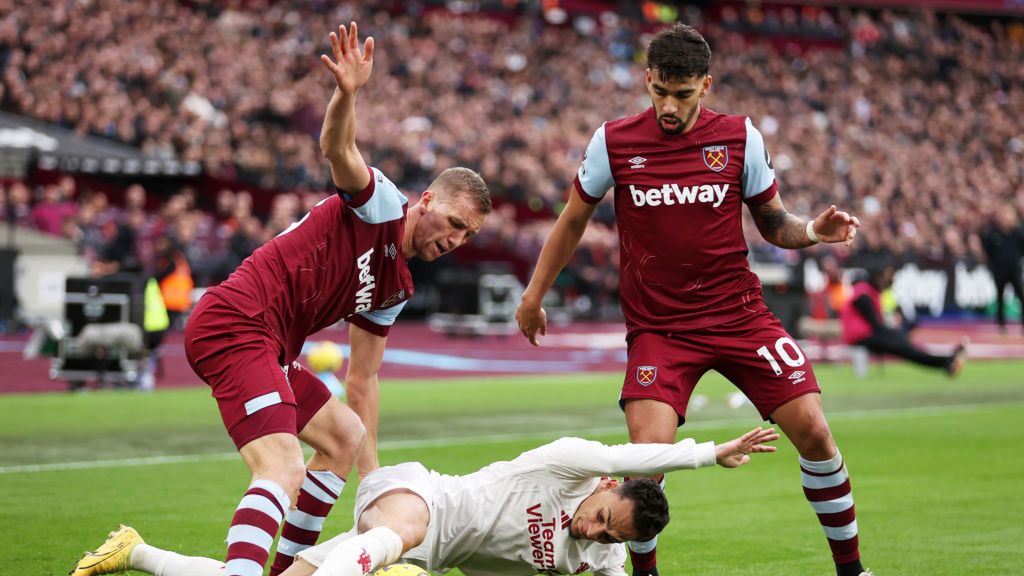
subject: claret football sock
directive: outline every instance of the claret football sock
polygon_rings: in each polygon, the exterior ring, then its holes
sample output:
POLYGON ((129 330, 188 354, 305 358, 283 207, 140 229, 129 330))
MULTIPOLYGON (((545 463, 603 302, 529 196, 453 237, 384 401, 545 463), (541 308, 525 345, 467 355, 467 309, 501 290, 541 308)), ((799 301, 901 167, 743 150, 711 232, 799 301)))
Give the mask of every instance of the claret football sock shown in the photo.
POLYGON ((860 561, 858 531, 853 497, 847 469, 838 450, 833 458, 825 461, 810 461, 803 458, 799 459, 803 489, 807 499, 816 513, 826 535, 837 569, 838 576, 858 576, 863 570, 860 561))
POLYGON ((286 512, 290 507, 290 498, 281 486, 271 480, 261 479, 252 483, 236 509, 227 538, 228 550, 225 576, 262 576, 269 555, 269 551, 286 512))
POLYGON ((345 485, 345 480, 330 471, 325 470, 321 471, 307 470, 297 501, 296 509, 287 512, 278 545, 274 561, 270 571, 270 576, 277 576, 283 572, 293 563, 295 555, 315 544, 321 532, 325 518, 332 508, 345 485))
POLYGON ((656 553, 657 537, 650 540, 638 542, 628 542, 629 554, 633 571, 633 576, 658 576, 656 553))
POLYGON ((837 576, 861 576, 867 573, 859 560, 857 560, 852 562, 843 564, 837 564, 836 567, 837 576))

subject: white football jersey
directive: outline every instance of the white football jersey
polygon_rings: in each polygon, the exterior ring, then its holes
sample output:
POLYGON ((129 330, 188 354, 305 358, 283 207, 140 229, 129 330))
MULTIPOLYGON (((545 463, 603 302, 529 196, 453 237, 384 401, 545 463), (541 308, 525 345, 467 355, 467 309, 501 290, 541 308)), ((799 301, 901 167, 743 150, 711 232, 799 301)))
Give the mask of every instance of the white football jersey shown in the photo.
POLYGON ((422 544, 402 555, 404 559, 417 561, 433 571, 444 572, 456 566, 469 576, 593 573, 598 576, 625 576, 625 544, 605 544, 570 536, 570 521, 578 506, 596 490, 602 476, 646 475, 715 465, 714 443, 695 444, 690 438, 675 444, 629 444, 610 446, 577 438, 563 438, 525 453, 510 462, 497 462, 466 476, 451 476, 430 472, 433 500, 428 531, 422 544))

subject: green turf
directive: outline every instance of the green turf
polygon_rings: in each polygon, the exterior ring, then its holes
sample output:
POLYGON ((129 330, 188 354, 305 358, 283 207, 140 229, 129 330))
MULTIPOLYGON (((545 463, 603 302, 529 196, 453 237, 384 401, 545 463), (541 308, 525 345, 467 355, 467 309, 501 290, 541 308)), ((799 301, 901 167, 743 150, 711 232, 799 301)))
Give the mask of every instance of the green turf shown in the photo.
MULTIPOLYGON (((194 554, 222 557, 227 523, 247 480, 245 469, 235 456, 206 389, 144 393, 105 393, 0 397, 0 504, 8 536, 0 541, 1 574, 65 574, 82 550, 94 546, 119 522, 132 522, 152 543, 194 554), (16 466, 200 453, 207 461, 65 470, 16 471, 16 466)), ((1024 501, 1019 494, 1024 465, 1015 450, 1024 444, 1024 362, 972 363, 960 379, 950 380, 932 372, 896 364, 875 367, 867 380, 854 380, 846 367, 818 367, 833 430, 851 468, 864 558, 879 576, 895 574, 1024 574, 1024 501)), ((418 460, 445 473, 464 473, 576 430, 608 443, 625 440, 622 416, 614 404, 621 376, 601 375, 478 379, 441 382, 394 382, 383 385, 382 464, 418 460)), ((763 456, 746 469, 681 472, 668 476, 673 519, 662 538, 659 553, 662 574, 830 574, 826 540, 802 494, 793 449, 783 442, 777 454, 763 456)), ((733 411, 722 400, 733 388, 711 373, 697 390, 710 398, 707 407, 691 414, 683 433, 702 439, 724 440, 759 422, 749 405, 733 411)), ((329 534, 350 527, 354 487, 350 485, 327 525, 329 534)))

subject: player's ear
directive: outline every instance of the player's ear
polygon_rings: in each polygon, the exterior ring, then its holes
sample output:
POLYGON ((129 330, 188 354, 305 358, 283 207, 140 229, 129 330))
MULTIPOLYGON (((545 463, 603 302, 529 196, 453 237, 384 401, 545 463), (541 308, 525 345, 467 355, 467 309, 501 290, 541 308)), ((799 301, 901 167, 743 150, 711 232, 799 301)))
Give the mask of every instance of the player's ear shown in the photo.
POLYGON ((705 76, 703 81, 700 96, 701 98, 705 97, 709 91, 711 86, 712 86, 713 80, 712 76, 709 74, 705 76))
POLYGON ((436 194, 432 191, 428 189, 422 193, 418 205, 422 213, 426 213, 432 209, 432 205, 436 198, 436 194))

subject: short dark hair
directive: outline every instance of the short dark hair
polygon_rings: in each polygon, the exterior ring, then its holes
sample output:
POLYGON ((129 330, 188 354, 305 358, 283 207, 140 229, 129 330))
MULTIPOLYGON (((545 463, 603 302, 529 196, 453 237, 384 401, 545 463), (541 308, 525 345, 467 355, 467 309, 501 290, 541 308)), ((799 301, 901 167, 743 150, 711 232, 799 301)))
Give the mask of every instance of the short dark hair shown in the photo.
POLYGON ((638 532, 638 540, 647 540, 659 534, 669 522, 668 502, 659 483, 649 478, 638 478, 625 481, 614 490, 622 497, 632 501, 634 505, 633 517, 634 529, 638 532))
POLYGON ((459 195, 464 195, 468 197, 482 215, 487 216, 491 211, 492 207, 490 193, 482 177, 473 170, 462 167, 455 167, 447 169, 440 174, 430 186, 433 190, 447 194, 449 199, 453 199, 459 195))
POLYGON ((682 80, 701 77, 707 74, 710 66, 711 50, 704 38, 695 28, 677 22, 674 26, 659 31, 652 39, 647 50, 647 64, 649 69, 656 70, 661 81, 682 80))

